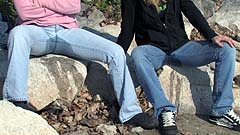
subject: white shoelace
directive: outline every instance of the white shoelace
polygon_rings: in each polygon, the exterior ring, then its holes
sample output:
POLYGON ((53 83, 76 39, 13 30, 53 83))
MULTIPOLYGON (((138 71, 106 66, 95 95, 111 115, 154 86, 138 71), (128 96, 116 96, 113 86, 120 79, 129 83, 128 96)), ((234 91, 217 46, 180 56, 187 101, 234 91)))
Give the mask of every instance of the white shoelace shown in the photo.
POLYGON ((237 121, 238 124, 240 124, 240 117, 232 110, 231 109, 228 113, 228 115, 232 117, 235 121, 237 121))
POLYGON ((173 112, 166 112, 162 113, 162 115, 164 126, 163 124, 164 127, 171 126, 175 126, 176 125, 175 121, 175 117, 173 112))

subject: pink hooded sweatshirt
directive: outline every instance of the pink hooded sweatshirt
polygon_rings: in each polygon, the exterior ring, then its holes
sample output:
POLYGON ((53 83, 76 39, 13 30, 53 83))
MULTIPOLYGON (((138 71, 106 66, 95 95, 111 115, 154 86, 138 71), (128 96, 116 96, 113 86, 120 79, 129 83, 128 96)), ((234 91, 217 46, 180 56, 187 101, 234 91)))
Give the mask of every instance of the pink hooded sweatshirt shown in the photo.
POLYGON ((14 4, 18 14, 18 23, 21 24, 27 24, 34 23, 41 26, 47 26, 56 24, 69 28, 74 28, 79 27, 78 23, 75 17, 76 14, 80 12, 80 7, 81 1, 79 0, 14 0, 14 4))

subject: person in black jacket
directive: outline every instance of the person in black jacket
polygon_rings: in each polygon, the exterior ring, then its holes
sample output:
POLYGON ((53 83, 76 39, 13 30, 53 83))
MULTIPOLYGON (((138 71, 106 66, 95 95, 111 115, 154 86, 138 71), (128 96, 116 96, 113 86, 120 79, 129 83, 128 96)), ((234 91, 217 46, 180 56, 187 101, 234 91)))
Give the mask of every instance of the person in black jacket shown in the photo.
POLYGON ((240 118, 232 109, 233 98, 232 87, 232 82, 234 73, 236 52, 235 48, 237 42, 226 36, 218 35, 211 29, 206 20, 191 0, 121 0, 122 17, 121 30, 117 43, 121 45, 126 52, 129 47, 134 35, 138 46, 133 51, 131 55, 134 62, 136 73, 139 81, 144 90, 147 97, 154 107, 154 114, 159 120, 159 125, 161 134, 177 134, 177 129, 175 120, 176 114, 176 107, 168 101, 162 88, 155 71, 162 67, 165 64, 181 66, 199 67, 215 61, 215 68, 213 94, 213 105, 211 115, 208 117, 210 122, 239 131, 240 127, 240 118), (194 27, 203 34, 206 40, 198 41, 190 41, 187 36, 185 31, 182 13, 183 13, 194 27))

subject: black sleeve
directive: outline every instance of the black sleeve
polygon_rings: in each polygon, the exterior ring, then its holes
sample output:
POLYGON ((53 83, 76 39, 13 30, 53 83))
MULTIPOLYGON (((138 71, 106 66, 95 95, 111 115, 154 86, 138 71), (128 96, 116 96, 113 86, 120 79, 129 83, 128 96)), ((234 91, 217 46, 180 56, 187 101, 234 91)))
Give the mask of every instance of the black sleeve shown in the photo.
POLYGON ((191 0, 180 0, 180 5, 181 10, 183 13, 187 18, 192 25, 201 33, 202 33, 205 38, 209 41, 211 41, 212 38, 217 35, 210 27, 207 21, 199 10, 194 4, 191 0))
POLYGON ((121 14, 122 18, 121 27, 121 31, 118 37, 117 44, 119 44, 123 48, 126 53, 132 41, 134 34, 134 24, 135 16, 136 0, 121 0, 121 14))

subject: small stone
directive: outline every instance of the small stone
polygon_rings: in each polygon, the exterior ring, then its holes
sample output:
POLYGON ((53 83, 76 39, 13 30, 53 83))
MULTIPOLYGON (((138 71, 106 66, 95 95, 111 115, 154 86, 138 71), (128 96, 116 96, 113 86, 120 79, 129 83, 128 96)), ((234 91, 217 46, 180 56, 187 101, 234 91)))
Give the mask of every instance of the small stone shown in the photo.
POLYGON ((131 129, 131 133, 132 132, 140 133, 144 131, 144 129, 140 127, 135 127, 131 129))
POLYGON ((51 125, 56 131, 61 125, 61 123, 56 123, 52 125, 51 125))
POLYGON ((99 132, 104 134, 105 135, 112 135, 117 134, 117 130, 116 132, 117 129, 116 126, 111 125, 99 124, 101 125, 97 126, 96 130, 99 132))
POLYGON ((98 93, 95 97, 94 95, 93 101, 96 102, 100 102, 102 100, 99 94, 98 93))

